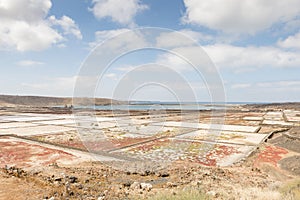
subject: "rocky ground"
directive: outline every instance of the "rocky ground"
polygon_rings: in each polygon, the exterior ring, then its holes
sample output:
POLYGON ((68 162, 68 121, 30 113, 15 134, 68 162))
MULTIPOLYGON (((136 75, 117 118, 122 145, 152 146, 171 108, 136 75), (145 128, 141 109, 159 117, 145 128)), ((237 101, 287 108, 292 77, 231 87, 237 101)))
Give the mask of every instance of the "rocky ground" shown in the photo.
POLYGON ((298 177, 285 172, 268 173, 265 169, 253 167, 250 161, 228 168, 208 167, 184 163, 177 163, 168 169, 151 173, 146 172, 140 173, 118 171, 100 163, 84 163, 75 167, 70 166, 66 167, 56 165, 55 163, 41 170, 37 170, 25 171, 19 168, 13 167, 8 167, 1 169, 0 198, 3 199, 154 199, 163 194, 168 195, 175 198, 186 190, 191 190, 200 194, 203 199, 297 199, 299 194, 299 180, 295 187, 289 188, 289 182, 298 177), (286 186, 288 191, 283 191, 286 186))

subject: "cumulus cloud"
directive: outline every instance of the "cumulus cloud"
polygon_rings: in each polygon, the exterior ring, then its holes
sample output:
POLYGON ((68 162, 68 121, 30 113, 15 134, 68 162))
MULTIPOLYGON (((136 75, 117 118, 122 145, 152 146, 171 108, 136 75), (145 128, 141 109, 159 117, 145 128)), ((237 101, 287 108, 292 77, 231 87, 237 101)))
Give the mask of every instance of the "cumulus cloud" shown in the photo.
POLYGON ((258 69, 263 67, 287 68, 285 67, 295 68, 300 66, 300 53, 298 52, 285 51, 281 49, 274 47, 254 47, 250 46, 246 47, 241 47, 230 45, 218 44, 213 45, 209 45, 203 47, 210 57, 215 64, 220 68, 228 68, 232 69, 236 72, 241 72, 258 69))
POLYGON ((82 39, 82 35, 80 30, 78 26, 70 17, 66 16, 61 17, 61 19, 56 19, 56 17, 52 15, 49 18, 50 23, 54 25, 60 25, 63 30, 65 35, 66 35, 70 34, 75 36, 76 38, 81 39, 82 39))
POLYGON ((146 5, 141 3, 140 0, 125 0, 127 1, 121 0, 93 0, 94 5, 93 6, 92 11, 95 17, 99 19, 105 18, 109 18, 113 21, 118 23, 122 25, 128 25, 132 26, 134 23, 134 18, 138 12, 140 12, 147 9, 149 7, 146 5))
POLYGON ((285 48, 287 48, 300 49, 300 32, 298 32, 298 33, 292 36, 290 36, 284 40, 280 40, 278 43, 279 46, 285 48))
POLYGON ((174 54, 166 53, 159 56, 156 62, 169 67, 173 69, 174 70, 179 71, 177 72, 189 71, 193 70, 193 66, 188 63, 187 61, 180 57, 174 54))
POLYGON ((60 42, 63 38, 57 31, 48 26, 47 22, 41 22, 37 24, 32 25, 24 21, 5 20, 1 19, 0 22, 0 45, 1 49, 15 49, 19 51, 27 51, 31 50, 38 51, 43 50, 49 47, 53 44, 60 42))
POLYGON ((182 20, 187 23, 194 24, 207 27, 211 29, 225 31, 223 32, 252 34, 266 29, 277 23, 285 23, 299 16, 300 8, 300 1, 298 0, 243 0, 212 0, 208 1, 190 0, 183 0, 186 8, 186 12, 182 20))
POLYGON ((109 42, 102 44, 106 47, 105 51, 110 54, 114 52, 121 51, 125 49, 128 49, 139 48, 147 46, 147 41, 139 31, 131 31, 128 29, 113 29, 115 30, 111 30, 97 31, 95 34, 96 40, 88 45, 92 48, 93 48, 105 41, 106 39, 110 39, 109 42), (119 35, 121 36, 117 37, 115 37, 119 35))
POLYGON ((48 12, 52 5, 51 0, 38 0, 34 1, 26 0, 20 0, 16 1, 8 0, 1 0, 0 5, 0 16, 1 18, 5 18, 29 22, 37 22, 46 17, 48 12))
MULTIPOLYGON (((25 0, 14 1, 8 0, 1 0, 0 5, 0 48, 3 50, 15 49, 19 51, 30 51, 28 50, 38 51, 43 50, 50 47, 51 45, 56 44, 64 40, 64 38, 57 30, 52 27, 52 25, 47 18, 48 13, 52 5, 50 0, 35 0, 37 1, 25 0)), ((70 29, 67 29, 66 23, 71 18, 61 18, 60 24, 65 32, 74 32, 74 27, 70 29)))
MULTIPOLYGON (((282 49, 274 47, 265 46, 259 47, 251 46, 241 47, 232 45, 222 44, 215 44, 209 45, 202 46, 204 50, 210 58, 212 62, 216 65, 216 67, 222 70, 230 70, 236 73, 243 73, 251 71, 255 71, 261 68, 267 67, 274 68, 299 68, 300 64, 300 52, 294 51, 289 51, 282 49)), ((160 55, 157 62, 170 66, 175 69, 181 71, 188 71, 193 69, 193 67, 179 56, 173 54, 165 53, 167 54, 160 55)), ((200 55, 199 53, 199 49, 194 47, 182 47, 175 49, 182 55, 188 55, 193 58, 197 59, 200 55)), ((212 66, 205 63, 205 56, 196 63, 200 66, 212 66)), ((204 67, 203 70, 209 70, 204 67)), ((205 54, 201 55, 204 56, 205 54)))

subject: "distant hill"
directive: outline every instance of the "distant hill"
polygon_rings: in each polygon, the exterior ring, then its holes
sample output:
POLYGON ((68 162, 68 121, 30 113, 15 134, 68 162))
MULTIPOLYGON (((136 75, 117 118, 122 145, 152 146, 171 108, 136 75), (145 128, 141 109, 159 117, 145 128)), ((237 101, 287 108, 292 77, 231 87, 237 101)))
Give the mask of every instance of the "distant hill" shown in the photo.
MULTIPOLYGON (((69 97, 65 98, 61 97, 55 97, 33 96, 29 96, 7 95, 0 95, 0 106, 24 106, 43 107, 62 106, 67 105, 69 106, 73 104, 73 99, 69 97)), ((120 104, 124 104, 125 102, 103 98, 98 98, 94 99, 88 98, 76 98, 75 101, 76 105, 95 105, 101 105, 120 104)))

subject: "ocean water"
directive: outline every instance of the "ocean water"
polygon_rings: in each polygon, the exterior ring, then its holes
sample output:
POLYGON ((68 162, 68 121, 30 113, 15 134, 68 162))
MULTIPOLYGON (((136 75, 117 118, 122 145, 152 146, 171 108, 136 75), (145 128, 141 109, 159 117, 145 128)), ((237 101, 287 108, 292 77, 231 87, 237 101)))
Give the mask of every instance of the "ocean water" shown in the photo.
MULTIPOLYGON (((98 110, 150 110, 204 110, 219 109, 223 109, 231 105, 243 105, 248 103, 240 102, 219 103, 201 102, 185 102, 180 104, 177 102, 133 102, 127 105, 107 105, 95 106, 94 108, 98 110)), ((74 107, 77 108, 79 107, 74 107)))
MULTIPOLYGON (((225 102, 227 103, 221 102, 184 102, 180 103, 176 102, 170 102, 148 101, 135 101, 133 102, 128 103, 130 104, 110 105, 103 105, 93 106, 95 105, 87 106, 78 106, 74 105, 75 110, 76 109, 86 109, 107 110, 135 110, 139 111, 146 110, 205 110, 220 109, 224 109, 230 106, 236 105, 257 104, 264 104, 264 102, 225 102)), ((59 107, 65 107, 63 106, 56 106, 59 107)))

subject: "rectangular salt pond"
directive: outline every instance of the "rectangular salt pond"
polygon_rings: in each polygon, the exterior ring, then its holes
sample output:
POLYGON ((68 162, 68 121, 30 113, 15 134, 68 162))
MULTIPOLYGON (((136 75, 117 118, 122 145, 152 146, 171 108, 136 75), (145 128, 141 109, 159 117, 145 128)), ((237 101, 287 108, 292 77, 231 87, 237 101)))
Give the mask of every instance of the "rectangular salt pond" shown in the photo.
POLYGON ((72 124, 71 125, 73 124, 75 127, 75 121, 70 119, 71 120, 58 120, 42 121, 33 122, 31 123, 36 124, 51 125, 68 125, 72 124))
POLYGON ((243 118, 243 120, 250 121, 261 121, 265 118, 261 117, 249 116, 247 116, 243 118))
POLYGON ((163 136, 171 136, 179 134, 183 132, 186 132, 192 129, 188 128, 176 127, 171 127, 161 126, 163 127, 157 126, 149 126, 139 125, 137 126, 126 126, 122 127, 110 128, 109 131, 113 133, 113 132, 120 133, 130 133, 144 135, 152 136, 156 135, 163 136))
POLYGON ((290 122, 300 122, 300 117, 291 117, 287 116, 287 121, 290 122))
POLYGON ((244 145, 257 145, 261 143, 268 135, 269 134, 261 134, 255 133, 257 134, 242 132, 238 132, 222 131, 218 133, 209 133, 208 131, 204 130, 199 130, 195 131, 178 136, 174 137, 177 138, 185 139, 198 140, 212 140, 218 142, 228 143, 232 143, 244 145))
POLYGON ((177 122, 169 121, 167 122, 159 123, 155 123, 152 125, 165 126, 184 127, 191 128, 204 129, 208 129, 221 130, 228 131, 245 132, 250 132, 255 133, 259 131, 260 127, 258 126, 250 126, 232 125, 213 124, 194 123, 184 122, 177 122))
POLYGON ((38 126, 38 124, 29 123, 19 122, 9 122, 5 123, 0 123, 0 129, 16 128, 23 127, 29 127, 38 126))
POLYGON ((229 166, 239 161, 243 158, 247 157, 256 147, 252 146, 245 146, 230 144, 224 144, 205 142, 201 142, 189 141, 173 139, 162 139, 158 140, 150 141, 144 144, 140 144, 119 150, 112 151, 113 153, 119 156, 125 156, 132 157, 143 160, 151 160, 155 162, 162 160, 172 162, 181 160, 190 161, 194 163, 199 163, 203 165, 210 166, 229 166))
POLYGON ((51 120, 55 120, 60 118, 56 117, 49 117, 51 116, 47 117, 22 117, 17 116, 13 117, 10 117, 6 119, 10 121, 21 122, 27 122, 38 121, 51 120))
POLYGON ((289 122, 281 121, 265 120, 264 120, 262 124, 269 125, 274 125, 289 126, 293 126, 293 123, 289 122))
POLYGON ((42 126, 26 127, 13 128, 5 129, 0 129, 0 134, 15 134, 21 136, 41 135, 45 134, 49 134, 60 133, 75 130, 75 128, 65 127, 61 126, 47 125, 46 126, 42 126))

